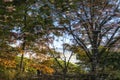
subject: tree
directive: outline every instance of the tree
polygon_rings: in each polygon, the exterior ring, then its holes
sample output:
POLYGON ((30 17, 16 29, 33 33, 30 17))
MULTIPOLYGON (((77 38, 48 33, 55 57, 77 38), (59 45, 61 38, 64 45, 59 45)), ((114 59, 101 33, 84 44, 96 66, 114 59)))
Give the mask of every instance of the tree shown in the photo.
POLYGON ((99 60, 101 60, 101 56, 103 55, 106 50, 111 50, 111 48, 116 47, 117 47, 116 44, 120 39, 120 35, 119 37, 120 31, 120 19, 119 21, 120 16, 119 11, 120 13, 119 5, 120 1, 118 0, 80 0, 66 0, 68 1, 62 0, 47 0, 49 1, 49 5, 51 8, 53 12, 53 13, 54 22, 56 22, 56 27, 65 29, 68 33, 68 34, 72 35, 73 39, 77 44, 78 46, 84 50, 88 58, 91 65, 91 74, 93 74, 92 80, 97 80, 98 77, 99 79, 98 72, 99 72, 97 68, 99 67, 99 60), (101 45, 105 47, 101 50, 98 49, 101 45))
MULTIPOLYGON (((19 45, 13 48, 18 48, 18 53, 22 53, 21 56, 20 66, 20 70, 23 71, 24 64, 23 66, 24 53, 28 51, 29 52, 36 52, 37 54, 46 53, 44 48, 44 51, 43 48, 39 47, 40 46, 46 47, 46 42, 50 42, 53 41, 49 39, 52 37, 48 36, 51 34, 52 30, 50 32, 49 29, 54 27, 51 19, 50 16, 51 15, 50 12, 49 6, 48 6, 41 1, 29 0, 31 1, 23 0, 20 1, 16 0, 12 1, 6 0, 2 0, 0 4, 1 4, 0 15, 3 19, 1 20, 0 27, 2 30, 0 32, 2 36, 2 41, 5 41, 5 44, 3 45, 14 45, 18 44, 19 45), (6 43, 5 39, 6 41, 7 39, 7 43, 6 43)), ((2 42, 1 42, 2 44, 4 43, 2 42)))
MULTIPOLYGON (((12 15, 14 19, 11 20, 12 26, 14 27, 12 33, 13 34, 15 34, 11 36, 12 41, 17 41, 22 42, 19 45, 20 51, 22 52, 21 56, 20 67, 21 71, 23 71, 23 64, 24 54, 27 50, 28 52, 32 51, 35 52, 35 46, 40 46, 45 45, 45 42, 48 41, 48 34, 46 33, 48 28, 46 26, 52 27, 51 24, 51 23, 48 17, 43 17, 50 14, 48 13, 41 14, 40 9, 45 6, 41 6, 44 5, 44 4, 34 0, 30 1, 24 0, 26 1, 18 1, 16 0, 12 2, 16 7, 15 8, 16 10, 12 15), (46 38, 47 36, 47 40, 46 38)), ((40 50, 40 49, 41 48, 37 49, 40 50)), ((14 42, 13 44, 15 44, 14 42)))
POLYGON ((102 59, 100 61, 100 67, 101 65, 103 70, 101 71, 104 71, 109 77, 106 79, 119 79, 120 78, 119 73, 120 70, 119 65, 119 56, 120 56, 119 52, 111 52, 107 51, 104 53, 107 53, 102 55, 102 59))
POLYGON ((0 51, 1 49, 0 56, 0 63, 1 61, 0 66, 2 66, 5 70, 5 68, 9 67, 7 68, 14 67, 15 67, 15 60, 14 59, 17 54, 16 53, 16 49, 11 47, 9 44, 10 39, 9 39, 11 35, 9 34, 11 33, 10 30, 12 30, 13 27, 9 26, 9 23, 12 18, 11 14, 14 12, 14 7, 13 7, 11 2, 3 0, 1 1, 0 2, 0 51))
MULTIPOLYGON (((100 61, 102 60, 102 56, 104 55, 106 51, 110 51, 114 49, 118 50, 119 46, 120 36, 120 13, 119 15, 120 9, 120 5, 119 7, 120 1, 118 0, 37 0, 37 2, 34 0, 15 0, 11 2, 7 2, 10 0, 2 0, 4 1, 0 1, 0 18, 1 16, 0 23, 0 33, 1 50, 6 45, 10 44, 11 42, 16 43, 17 40, 21 41, 21 45, 20 47, 22 52, 24 52, 27 50, 32 49, 31 47, 38 45, 38 43, 44 44, 46 47, 47 41, 52 42, 54 38, 50 36, 55 35, 59 36, 64 33, 70 35, 70 38, 72 38, 72 43, 75 43, 76 47, 78 47, 84 51, 91 66, 91 72, 89 73, 93 74, 92 80, 96 80, 100 77, 99 75, 100 69, 100 61), (100 49, 99 49, 102 45, 103 47, 104 48, 100 49)), ((24 54, 22 54, 21 59, 20 67, 22 72, 23 66, 23 60, 24 54)))
POLYGON ((70 44, 70 41, 66 41, 70 38, 67 36, 67 33, 66 35, 61 32, 65 32, 60 30, 60 29, 57 29, 57 31, 60 31, 61 35, 59 37, 54 35, 53 36, 53 43, 48 43, 49 46, 47 47, 49 54, 49 56, 50 54, 52 59, 53 57, 53 60, 54 64, 50 66, 54 67, 55 70, 55 74, 60 74, 58 73, 62 74, 64 80, 66 79, 66 76, 70 70, 70 68, 73 68, 69 66, 71 65, 69 64, 73 64, 71 63, 71 59, 74 55, 74 53, 69 49, 73 49, 70 44))

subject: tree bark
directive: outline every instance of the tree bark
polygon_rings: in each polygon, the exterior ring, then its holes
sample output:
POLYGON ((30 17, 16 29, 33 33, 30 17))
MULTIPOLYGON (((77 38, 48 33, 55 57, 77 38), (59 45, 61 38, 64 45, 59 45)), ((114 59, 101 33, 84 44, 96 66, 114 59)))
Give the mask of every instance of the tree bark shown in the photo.
POLYGON ((20 63, 20 70, 22 73, 23 69, 23 62, 24 54, 22 52, 20 63))

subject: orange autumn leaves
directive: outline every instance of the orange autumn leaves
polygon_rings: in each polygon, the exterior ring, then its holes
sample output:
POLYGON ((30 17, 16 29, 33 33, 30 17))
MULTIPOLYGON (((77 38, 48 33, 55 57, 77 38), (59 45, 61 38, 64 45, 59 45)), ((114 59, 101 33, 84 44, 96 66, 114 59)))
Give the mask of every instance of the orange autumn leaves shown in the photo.
POLYGON ((54 69, 51 68, 51 67, 44 65, 32 64, 31 63, 31 67, 35 68, 37 71, 37 69, 43 72, 43 74, 53 74, 54 73, 54 69))
POLYGON ((54 73, 54 69, 50 67, 54 64, 53 60, 45 60, 45 61, 39 64, 40 63, 36 63, 29 65, 32 67, 36 69, 37 71, 37 69, 43 72, 43 74, 53 74, 54 73))
MULTIPOLYGON (((36 70, 39 69, 40 70, 45 74, 50 74, 54 73, 54 69, 50 67, 43 64, 39 64, 35 63, 33 64, 34 63, 29 63, 29 65, 26 65, 30 68, 32 68, 36 70)), ((0 58, 0 67, 9 68, 16 68, 17 66, 17 62, 14 60, 12 60, 0 58)))
POLYGON ((1 66, 5 68, 15 68, 16 67, 16 63, 15 60, 11 60, 2 58, 0 58, 0 66, 1 66))

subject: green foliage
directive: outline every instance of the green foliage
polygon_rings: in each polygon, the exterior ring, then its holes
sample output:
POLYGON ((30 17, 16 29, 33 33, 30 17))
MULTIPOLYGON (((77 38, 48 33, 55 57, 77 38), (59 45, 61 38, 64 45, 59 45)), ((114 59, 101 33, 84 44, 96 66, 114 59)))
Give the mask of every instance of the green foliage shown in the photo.
POLYGON ((109 73, 111 79, 113 75, 115 80, 120 78, 119 73, 120 70, 119 65, 119 59, 120 55, 116 52, 110 52, 110 50, 115 43, 120 39, 119 32, 119 16, 118 14, 120 11, 115 3, 119 0, 95 0, 93 3, 93 0, 38 0, 14 0, 10 2, 5 2, 8 0, 0 0, 0 55, 0 74, 4 79, 8 80, 12 80, 14 77, 19 78, 29 77, 31 74, 35 74, 36 70, 36 69, 40 69, 45 73, 52 73, 54 72, 53 68, 60 72, 64 71, 64 69, 68 68, 68 73, 86 73, 85 68, 93 66, 93 68, 99 68, 96 70, 100 71, 102 67, 103 68, 105 73, 109 73), (48 45, 45 44, 49 42, 53 43, 53 36, 51 39, 51 35, 61 36, 64 32, 73 37, 73 42, 75 42, 75 45, 70 46, 72 45, 64 44, 63 46, 67 47, 67 50, 72 52, 76 54, 78 59, 81 61, 81 64, 78 66, 71 63, 66 67, 67 62, 59 60, 57 60, 59 56, 60 53, 51 50, 51 53, 53 53, 52 57, 54 57, 58 62, 57 64, 55 61, 47 60, 45 61, 40 63, 26 58, 21 59, 22 62, 24 66, 23 67, 23 73, 19 72, 20 61, 20 57, 19 58, 17 57, 15 62, 15 58, 19 53, 19 52, 23 54, 26 50, 32 51, 37 53, 38 54, 47 54, 49 50, 45 50, 48 45), (19 46, 20 51, 19 49, 17 52, 17 48, 13 47, 15 48, 10 47, 10 44, 15 44, 17 40, 21 41, 22 42, 19 46), (94 63, 95 59, 100 64, 98 65, 94 65, 98 63, 94 63), (45 47, 45 49, 41 48, 38 47, 41 46, 45 47), (94 32, 99 31, 98 34, 94 32), (32 65, 32 63, 35 63, 35 64, 32 65), (110 21, 114 21, 113 23, 110 21), (101 47, 101 45, 103 46, 105 47, 101 47), (51 66, 53 67, 52 69, 51 66))
POLYGON ((0 79, 10 80, 14 80, 17 72, 15 71, 17 70, 11 69, 4 69, 0 68, 0 79))
MULTIPOLYGON (((69 62, 69 66, 67 68, 67 74, 81 74, 82 72, 82 74, 86 72, 81 68, 83 67, 79 66, 76 64, 69 62)), ((60 67, 57 62, 53 59, 52 62, 53 60, 53 64, 51 65, 53 69, 54 69, 56 73, 60 73, 63 74, 63 69, 65 69, 65 64, 63 60, 58 60, 59 62, 63 67, 63 68, 60 67)), ((67 61, 66 64, 68 63, 67 61)))

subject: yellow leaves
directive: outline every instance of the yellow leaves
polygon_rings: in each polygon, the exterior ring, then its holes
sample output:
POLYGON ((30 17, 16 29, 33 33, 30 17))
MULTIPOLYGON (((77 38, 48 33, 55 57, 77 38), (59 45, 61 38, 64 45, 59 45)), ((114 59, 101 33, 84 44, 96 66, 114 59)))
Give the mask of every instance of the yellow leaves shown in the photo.
POLYGON ((74 52, 79 54, 82 55, 86 55, 84 50, 82 48, 78 47, 74 47, 74 52))
POLYGON ((77 58, 83 61, 88 60, 88 58, 84 50, 80 48, 76 48, 77 58))
POLYGON ((44 73, 52 74, 54 71, 52 68, 46 66, 42 66, 44 67, 40 68, 43 72, 44 73))
POLYGON ((24 50, 20 47, 18 48, 18 52, 20 52, 20 54, 24 54, 24 50))
POLYGON ((40 70, 45 74, 53 74, 54 73, 54 69, 53 69, 50 67, 45 65, 39 64, 31 64, 31 67, 35 68, 37 71, 37 69, 40 70))
POLYGON ((42 62, 43 65, 50 66, 54 64, 54 61, 52 60, 46 60, 42 62))
POLYGON ((5 68, 15 68, 16 66, 16 64, 14 60, 12 60, 4 59, 0 58, 0 66, 3 66, 5 68))

